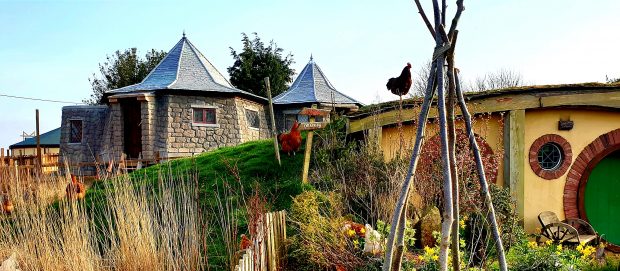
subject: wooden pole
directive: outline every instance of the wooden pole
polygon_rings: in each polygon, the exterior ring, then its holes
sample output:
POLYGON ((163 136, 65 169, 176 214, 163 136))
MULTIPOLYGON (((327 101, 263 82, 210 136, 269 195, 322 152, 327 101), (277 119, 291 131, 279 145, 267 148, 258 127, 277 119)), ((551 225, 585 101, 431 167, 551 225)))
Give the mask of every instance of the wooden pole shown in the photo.
POLYGON ((399 261, 402 256, 402 250, 395 249, 395 244, 398 239, 399 246, 404 238, 404 233, 405 225, 400 225, 401 217, 405 215, 405 208, 409 198, 409 193, 412 183, 413 175, 416 170, 419 156, 424 140, 427 121, 432 99, 434 95, 436 86, 435 84, 436 78, 437 61, 433 61, 431 67, 430 71, 423 103, 418 116, 418 124, 416 130, 416 137, 409 165, 407 174, 404 180, 393 216, 389 235, 387 240, 384 265, 382 271, 399 270, 392 268, 394 262, 399 261))
POLYGON ((279 165, 281 165, 281 162, 279 150, 277 134, 276 130, 275 115, 273 107, 272 97, 270 87, 270 82, 269 77, 265 77, 264 79, 266 87, 268 97, 270 113, 271 123, 271 131, 272 135, 274 138, 274 145, 275 155, 279 165))
MULTIPOLYGON (((309 131, 307 135, 306 144, 306 146, 304 158, 304 163, 302 179, 302 183, 307 183, 308 181, 309 167, 311 152, 312 143, 313 135, 313 131, 309 131)), ((314 116, 310 116, 309 118, 309 122, 312 123, 316 120, 314 116)), ((317 104, 313 104, 311 108, 317 108, 317 104)))
POLYGON ((40 110, 36 109, 36 140, 37 148, 36 153, 37 151, 36 169, 37 167, 36 172, 40 172, 41 171, 42 159, 41 153, 40 138, 39 111, 40 110))
POLYGON ((479 178, 481 193, 484 198, 485 204, 488 209, 487 216, 487 221, 491 226, 493 237, 496 243, 496 248, 500 270, 508 270, 503 246, 494 208, 485 173, 479 147, 475 139, 475 136, 473 130, 471 116, 467 108, 466 104, 460 85, 459 76, 458 71, 455 71, 454 76, 455 76, 456 96, 458 102, 465 122, 470 145, 473 150, 479 178))

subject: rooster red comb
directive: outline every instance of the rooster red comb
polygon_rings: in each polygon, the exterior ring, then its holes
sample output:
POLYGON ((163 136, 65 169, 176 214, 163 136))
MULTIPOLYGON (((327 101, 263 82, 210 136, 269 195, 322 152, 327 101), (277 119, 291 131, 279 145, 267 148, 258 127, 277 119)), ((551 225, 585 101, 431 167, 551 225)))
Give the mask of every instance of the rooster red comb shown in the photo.
POLYGON ((410 63, 408 61, 407 63, 407 67, 410 68, 412 67, 410 63))

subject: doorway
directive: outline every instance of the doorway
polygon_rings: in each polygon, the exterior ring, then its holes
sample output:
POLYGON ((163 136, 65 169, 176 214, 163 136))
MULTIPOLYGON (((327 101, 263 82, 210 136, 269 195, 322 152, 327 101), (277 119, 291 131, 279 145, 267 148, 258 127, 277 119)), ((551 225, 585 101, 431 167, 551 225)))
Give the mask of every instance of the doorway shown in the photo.
POLYGON ((142 151, 141 104, 136 98, 131 98, 127 99, 120 100, 123 122, 123 136, 124 152, 127 156, 129 158, 137 159, 142 151))

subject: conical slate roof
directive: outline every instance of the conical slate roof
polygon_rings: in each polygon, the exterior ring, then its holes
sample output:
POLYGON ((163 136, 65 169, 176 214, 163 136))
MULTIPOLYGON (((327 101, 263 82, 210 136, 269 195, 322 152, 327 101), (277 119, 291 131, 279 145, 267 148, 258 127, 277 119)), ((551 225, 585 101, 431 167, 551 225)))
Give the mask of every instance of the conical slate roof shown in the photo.
POLYGON ((225 93, 238 93, 262 99, 264 98, 233 87, 230 83, 209 61, 184 35, 181 39, 167 54, 162 60, 140 83, 109 91, 106 93, 113 94, 122 94, 136 92, 160 90, 186 90, 225 93))
POLYGON ((332 102, 336 104, 352 104, 361 105, 360 102, 336 90, 319 67, 311 57, 309 62, 304 68, 288 90, 275 97, 274 96, 273 104, 317 103, 322 103, 331 104, 332 102))

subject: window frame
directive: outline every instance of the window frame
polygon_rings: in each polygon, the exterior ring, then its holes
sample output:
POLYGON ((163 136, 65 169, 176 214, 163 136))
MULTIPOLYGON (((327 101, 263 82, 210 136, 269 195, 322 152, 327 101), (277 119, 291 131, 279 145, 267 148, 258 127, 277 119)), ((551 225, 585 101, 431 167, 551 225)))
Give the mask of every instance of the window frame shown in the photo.
POLYGON ((69 119, 69 133, 68 144, 82 144, 83 142, 84 136, 83 138, 84 130, 84 120, 82 119, 69 119), (78 127, 78 126, 73 124, 76 122, 80 123, 79 128, 80 126, 79 141, 75 140, 74 141, 73 132, 73 127, 78 127))
POLYGON ((245 111, 246 121, 248 128, 252 129, 256 129, 256 130, 260 129, 261 124, 259 112, 258 110, 250 108, 244 108, 245 111), (252 126, 248 112, 252 112, 256 117, 257 126, 252 126))
POLYGON ((566 173, 572 161, 572 149, 570 144, 566 139, 559 135, 555 134, 547 134, 542 136, 541 136, 535 140, 530 147, 529 154, 529 161, 530 167, 535 174, 540 177, 547 180, 554 180, 559 178, 566 173), (542 147, 550 143, 554 144, 559 150, 561 154, 561 160, 558 166, 552 169, 544 169, 539 162, 539 153, 542 147))
POLYGON ((218 121, 217 118, 218 114, 217 112, 217 108, 212 106, 192 106, 191 118, 192 124, 193 126, 206 127, 219 127, 218 121), (202 112, 202 120, 200 121, 196 121, 195 114, 198 111, 202 112), (208 122, 207 120, 207 116, 208 112, 212 112, 214 116, 213 118, 213 122, 208 122))

